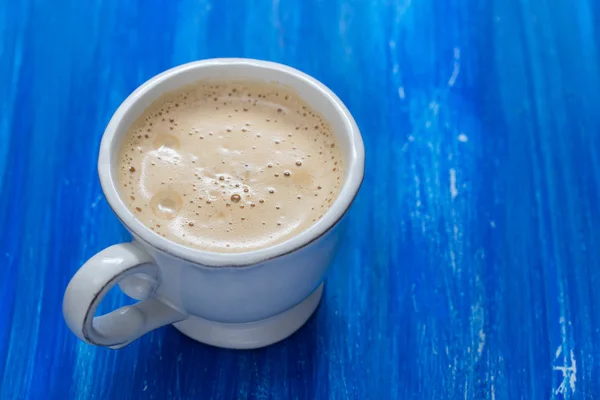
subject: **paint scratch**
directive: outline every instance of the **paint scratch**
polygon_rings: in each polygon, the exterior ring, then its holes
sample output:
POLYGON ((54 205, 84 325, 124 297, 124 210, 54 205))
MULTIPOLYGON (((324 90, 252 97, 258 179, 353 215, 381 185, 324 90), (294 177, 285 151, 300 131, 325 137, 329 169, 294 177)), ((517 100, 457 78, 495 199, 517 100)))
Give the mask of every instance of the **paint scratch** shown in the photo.
POLYGON ((454 48, 453 57, 454 58, 452 75, 450 77, 448 81, 448 85, 449 87, 453 87, 460 72, 460 48, 455 47, 457 48, 454 48))
POLYGON ((485 333, 482 328, 482 330, 480 330, 478 335, 479 337, 478 350, 478 354, 480 357, 482 353, 485 345, 486 337, 485 333))
POLYGON ((456 171, 454 168, 450 168, 449 172, 450 186, 449 190, 453 200, 454 199, 458 196, 458 192, 456 184, 456 171))
POLYGON ((90 207, 93 209, 97 207, 98 203, 102 200, 102 195, 98 195, 94 200, 91 205, 90 207))
MULTIPOLYGON (((571 393, 574 393, 576 388, 577 375, 577 367, 575 357, 572 349, 570 352, 570 360, 568 360, 566 356, 563 357, 563 365, 557 365, 553 366, 553 370, 562 372, 562 381, 558 388, 555 389, 555 394, 566 394, 569 389, 571 393), (566 362, 570 361, 570 365, 566 362)), ((558 348, 555 354, 555 361, 561 356, 562 352, 562 345, 558 347, 558 348)))
POLYGON ((398 95, 400 99, 405 99, 405 91, 403 86, 400 86, 398 89, 398 95))

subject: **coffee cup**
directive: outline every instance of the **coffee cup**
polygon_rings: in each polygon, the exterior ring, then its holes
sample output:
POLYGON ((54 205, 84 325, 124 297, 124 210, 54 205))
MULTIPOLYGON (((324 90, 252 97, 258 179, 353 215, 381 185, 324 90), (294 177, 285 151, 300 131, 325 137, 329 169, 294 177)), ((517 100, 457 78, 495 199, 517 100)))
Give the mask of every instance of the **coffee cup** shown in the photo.
POLYGON ((211 59, 184 64, 157 75, 142 85, 127 98, 115 112, 104 133, 99 151, 98 168, 102 189, 110 206, 133 237, 133 242, 117 244, 102 250, 87 261, 76 273, 67 287, 63 302, 63 313, 68 326, 74 334, 87 343, 117 349, 125 346, 149 331, 168 324, 195 340, 218 347, 244 349, 263 347, 284 339, 300 328, 314 312, 322 298, 324 276, 339 243, 343 226, 341 222, 358 192, 364 175, 364 147, 358 127, 348 110, 334 93, 315 79, 293 68, 276 63, 247 59, 211 59), (340 147, 345 168, 343 182, 338 196, 324 215, 310 227, 285 241, 266 248, 239 253, 218 253, 191 248, 159 236, 139 221, 122 200, 118 188, 116 164, 125 133, 139 115, 161 95, 200 81, 213 79, 226 80, 241 79, 260 82, 276 82, 291 88, 327 120, 340 147), (117 284, 129 296, 140 301, 96 317, 97 307, 108 292, 117 284))

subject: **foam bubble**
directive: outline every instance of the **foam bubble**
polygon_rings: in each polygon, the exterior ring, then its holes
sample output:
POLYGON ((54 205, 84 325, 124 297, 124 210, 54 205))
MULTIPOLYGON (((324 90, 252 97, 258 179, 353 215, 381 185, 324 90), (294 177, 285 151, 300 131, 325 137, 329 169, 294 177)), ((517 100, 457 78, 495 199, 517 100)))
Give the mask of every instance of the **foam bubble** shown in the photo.
POLYGON ((176 217, 180 211, 182 207, 183 202, 179 194, 173 191, 162 191, 152 196, 150 203, 150 207, 153 212, 157 217, 170 220, 176 217))

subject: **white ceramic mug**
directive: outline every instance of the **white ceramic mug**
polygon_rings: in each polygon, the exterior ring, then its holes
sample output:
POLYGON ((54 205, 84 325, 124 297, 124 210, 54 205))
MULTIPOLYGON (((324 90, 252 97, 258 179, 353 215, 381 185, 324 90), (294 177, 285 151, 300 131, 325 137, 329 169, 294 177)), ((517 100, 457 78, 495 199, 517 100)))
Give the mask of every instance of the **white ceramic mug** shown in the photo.
POLYGON ((334 254, 340 233, 339 223, 358 192, 364 173, 364 150, 361 135, 352 116, 337 96, 315 79, 295 69, 275 63, 246 59, 212 59, 185 64, 169 70, 147 81, 128 97, 116 111, 105 131, 101 144, 98 163, 100 182, 108 202, 118 217, 134 237, 133 242, 114 245, 97 253, 78 270, 67 287, 63 302, 63 314, 70 329, 81 339, 91 344, 121 348, 151 330, 171 323, 184 334, 196 340, 216 346, 231 348, 253 348, 265 346, 286 338, 303 325, 317 307, 321 298, 324 273, 334 254), (323 217, 308 229, 286 241, 270 247, 243 253, 217 253, 190 248, 161 237, 139 221, 120 198, 117 179, 118 154, 126 131, 141 113, 161 95, 204 79, 274 81, 292 88, 330 123, 343 154, 345 179, 338 197, 323 217), (96 308, 109 290, 117 283, 126 294, 141 301, 101 316, 95 316, 96 308))

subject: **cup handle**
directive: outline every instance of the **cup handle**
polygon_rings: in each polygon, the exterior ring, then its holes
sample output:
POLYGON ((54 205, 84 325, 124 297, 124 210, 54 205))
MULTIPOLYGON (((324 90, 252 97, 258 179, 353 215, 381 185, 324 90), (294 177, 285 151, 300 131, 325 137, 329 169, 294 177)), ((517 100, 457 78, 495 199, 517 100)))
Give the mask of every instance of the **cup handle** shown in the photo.
POLYGON ((122 243, 104 249, 88 260, 75 274, 68 285, 63 300, 63 315, 70 330, 82 340, 88 343, 117 349, 125 346, 146 333, 161 326, 185 319, 187 315, 156 295, 156 290, 160 284, 160 272, 150 255, 132 243, 122 243), (105 315, 94 317, 97 308, 107 292, 120 281, 134 274, 140 279, 136 279, 146 286, 138 291, 144 293, 147 298, 133 305, 122 307, 105 315))

